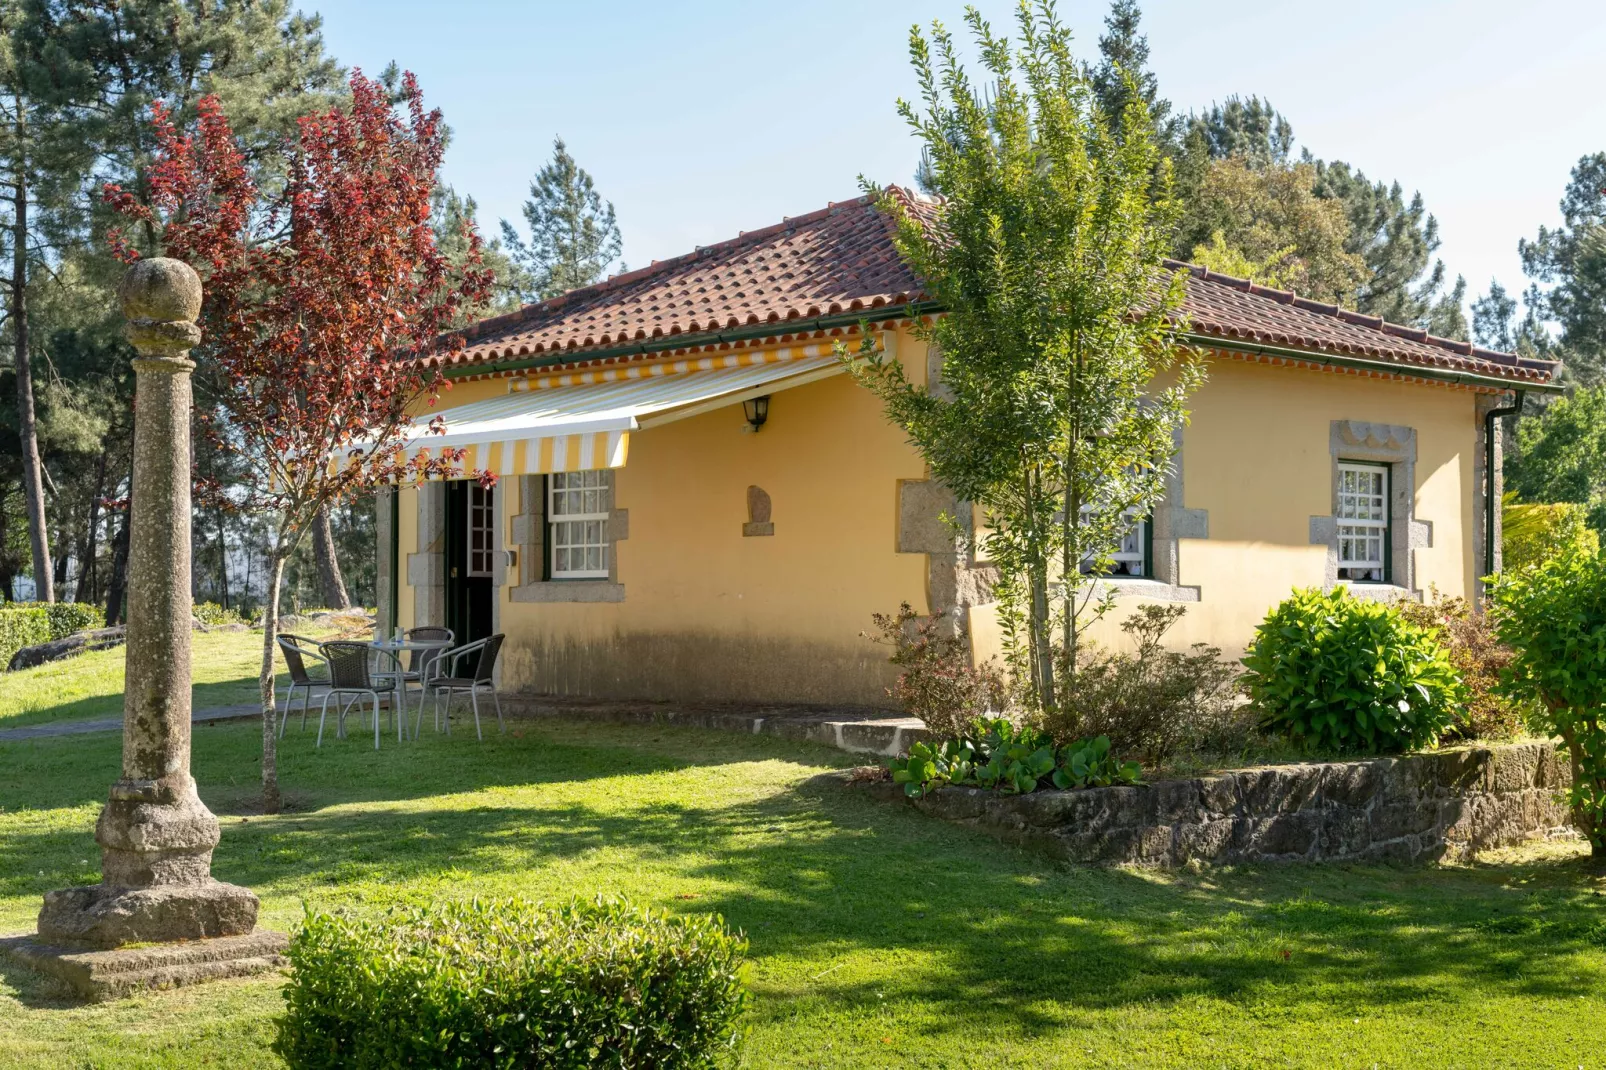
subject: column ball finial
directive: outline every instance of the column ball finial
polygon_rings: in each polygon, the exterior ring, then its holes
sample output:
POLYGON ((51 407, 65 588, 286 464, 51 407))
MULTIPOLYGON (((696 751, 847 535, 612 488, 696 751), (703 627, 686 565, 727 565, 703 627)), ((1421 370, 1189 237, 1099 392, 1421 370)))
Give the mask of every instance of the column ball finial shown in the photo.
POLYGON ((162 257, 137 260, 128 270, 118 288, 118 295, 124 316, 131 321, 161 323, 193 323, 200 313, 202 301, 202 283, 195 270, 181 260, 162 257))

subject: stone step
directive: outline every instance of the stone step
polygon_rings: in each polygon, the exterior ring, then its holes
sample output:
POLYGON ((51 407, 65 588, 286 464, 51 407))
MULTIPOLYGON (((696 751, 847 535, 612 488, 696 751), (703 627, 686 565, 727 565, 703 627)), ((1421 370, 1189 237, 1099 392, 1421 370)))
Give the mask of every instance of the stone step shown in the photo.
POLYGON ((0 940, 0 949, 21 964, 64 983, 79 997, 92 1000, 115 999, 141 991, 178 987, 219 979, 245 977, 283 967, 287 936, 276 931, 260 930, 249 935, 102 950, 82 950, 42 944, 33 934, 0 940))

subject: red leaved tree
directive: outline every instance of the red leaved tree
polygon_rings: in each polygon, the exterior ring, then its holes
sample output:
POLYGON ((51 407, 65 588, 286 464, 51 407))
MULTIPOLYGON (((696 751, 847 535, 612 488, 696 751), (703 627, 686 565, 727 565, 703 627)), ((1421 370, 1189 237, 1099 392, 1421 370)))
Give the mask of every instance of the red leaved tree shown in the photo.
MULTIPOLYGON (((479 237, 470 231, 467 260, 454 269, 439 249, 430 222, 431 194, 443 153, 445 130, 439 110, 425 112, 415 78, 405 75, 401 103, 394 105, 384 86, 353 72, 350 103, 301 119, 282 190, 259 190, 216 98, 201 100, 196 131, 179 132, 158 105, 153 120, 159 155, 150 177, 153 208, 144 208, 124 190, 108 186, 106 199, 128 219, 154 224, 165 254, 189 262, 204 278, 203 341, 196 351, 198 407, 214 440, 244 456, 250 468, 242 505, 274 515, 261 668, 263 804, 268 813, 279 809, 273 675, 277 615, 284 564, 325 505, 390 482, 454 473, 462 451, 431 451, 434 457, 408 460, 401 445, 416 432, 409 411, 447 385, 427 358, 462 341, 443 334, 460 312, 486 299, 492 279, 481 263, 479 237)), ((127 260, 139 255, 119 234, 112 239, 127 260)))

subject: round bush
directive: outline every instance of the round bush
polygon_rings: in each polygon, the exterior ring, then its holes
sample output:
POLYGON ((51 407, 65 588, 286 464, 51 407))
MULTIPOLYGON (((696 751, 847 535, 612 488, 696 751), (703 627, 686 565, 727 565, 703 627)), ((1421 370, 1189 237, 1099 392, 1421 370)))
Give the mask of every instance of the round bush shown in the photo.
POLYGON ((1398 609, 1382 603, 1356 599, 1340 587, 1328 595, 1314 589, 1298 591, 1274 609, 1260 625, 1243 661, 1248 670, 1242 680, 1266 730, 1282 733, 1314 749, 1339 752, 1394 752, 1431 745, 1463 715, 1464 687, 1445 650, 1430 629, 1410 623, 1398 609))

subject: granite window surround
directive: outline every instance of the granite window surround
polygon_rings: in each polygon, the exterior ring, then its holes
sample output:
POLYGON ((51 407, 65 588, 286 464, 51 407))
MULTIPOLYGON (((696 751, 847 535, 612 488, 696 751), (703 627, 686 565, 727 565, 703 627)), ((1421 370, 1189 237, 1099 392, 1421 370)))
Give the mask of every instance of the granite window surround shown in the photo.
POLYGON ((1209 510, 1186 508, 1183 454, 1183 434, 1180 428, 1174 432, 1170 470, 1165 477, 1163 494, 1150 516, 1149 557, 1145 577, 1102 577, 1093 581, 1095 598, 1112 592, 1117 600, 1134 599, 1148 601, 1198 603, 1202 596, 1200 586, 1182 584, 1180 568, 1180 542, 1184 539, 1209 540, 1209 510))
POLYGON ((1329 478, 1332 512, 1328 515, 1310 517, 1309 543, 1327 547, 1322 590, 1326 592, 1343 585, 1353 597, 1388 602, 1423 599, 1416 578, 1415 551, 1432 547, 1432 523, 1415 516, 1417 433, 1413 427, 1355 420, 1332 420, 1329 429, 1329 478), (1389 583, 1340 580, 1338 548, 1340 463, 1357 462, 1389 466, 1389 583))
POLYGON ((547 579, 546 551, 547 527, 546 507, 547 499, 546 476, 518 476, 521 511, 511 517, 511 541, 517 549, 517 583, 509 590, 510 601, 522 603, 614 603, 625 601, 625 587, 618 578, 617 543, 629 538, 628 510, 615 507, 610 510, 607 523, 608 577, 580 579, 547 579))

